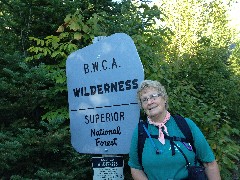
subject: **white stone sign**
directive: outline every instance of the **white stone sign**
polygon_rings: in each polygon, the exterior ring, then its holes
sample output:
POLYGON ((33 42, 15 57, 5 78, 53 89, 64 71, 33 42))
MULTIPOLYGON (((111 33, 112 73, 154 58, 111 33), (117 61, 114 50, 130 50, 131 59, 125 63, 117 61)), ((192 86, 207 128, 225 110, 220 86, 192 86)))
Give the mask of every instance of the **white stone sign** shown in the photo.
POLYGON ((79 153, 100 154, 125 154, 129 153, 131 138, 134 129, 139 120, 139 106, 136 97, 136 92, 140 82, 144 79, 144 74, 142 65, 140 59, 133 41, 128 35, 121 33, 117 33, 105 38, 98 42, 77 51, 69 55, 66 66, 67 75, 68 97, 70 117, 71 140, 73 146, 79 153))

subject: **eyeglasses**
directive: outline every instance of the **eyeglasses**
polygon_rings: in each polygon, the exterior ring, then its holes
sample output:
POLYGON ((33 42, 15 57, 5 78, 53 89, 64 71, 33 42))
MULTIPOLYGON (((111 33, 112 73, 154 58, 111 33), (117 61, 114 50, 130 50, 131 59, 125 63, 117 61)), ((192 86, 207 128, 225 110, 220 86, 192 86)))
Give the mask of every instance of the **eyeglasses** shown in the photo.
POLYGON ((158 93, 154 94, 153 94, 148 97, 144 98, 141 100, 142 104, 147 104, 148 102, 148 100, 156 100, 156 98, 162 96, 160 93, 156 94, 158 93))

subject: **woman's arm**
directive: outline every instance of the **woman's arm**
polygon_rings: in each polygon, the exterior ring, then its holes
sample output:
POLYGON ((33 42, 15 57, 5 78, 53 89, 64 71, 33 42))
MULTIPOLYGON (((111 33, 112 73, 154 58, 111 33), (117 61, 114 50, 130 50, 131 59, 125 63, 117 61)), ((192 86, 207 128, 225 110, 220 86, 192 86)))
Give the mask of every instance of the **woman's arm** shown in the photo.
POLYGON ((204 167, 205 167, 205 171, 208 178, 208 180, 219 180, 221 179, 219 170, 218 165, 215 159, 213 162, 207 163, 203 163, 204 167))
POLYGON ((134 180, 148 180, 148 179, 146 175, 143 171, 144 170, 142 170, 131 168, 131 173, 134 180))

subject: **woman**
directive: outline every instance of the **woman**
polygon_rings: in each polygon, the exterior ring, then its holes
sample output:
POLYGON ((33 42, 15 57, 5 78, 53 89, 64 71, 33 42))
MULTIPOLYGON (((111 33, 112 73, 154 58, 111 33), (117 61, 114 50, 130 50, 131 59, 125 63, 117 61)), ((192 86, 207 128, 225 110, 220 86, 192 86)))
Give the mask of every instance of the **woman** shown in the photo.
MULTIPOLYGON (((148 126, 148 132, 153 135, 158 135, 158 139, 154 138, 147 138, 145 142, 142 157, 142 164, 139 163, 138 154, 138 127, 136 127, 133 134, 128 163, 131 169, 132 176, 134 180, 156 180, 179 179, 186 179, 188 176, 188 172, 186 166, 186 162, 181 152, 175 147, 175 155, 172 155, 172 151, 170 141, 165 138, 166 135, 180 137, 184 137, 182 133, 173 118, 167 110, 168 106, 168 97, 164 87, 158 81, 144 80, 141 84, 138 90, 137 96, 140 104, 147 116, 148 126), (155 148, 159 149, 161 153, 157 154, 155 148), (152 146, 154 141, 156 147, 152 146)), ((185 118, 191 130, 193 137, 196 150, 197 158, 203 162, 206 174, 209 180, 217 180, 221 179, 217 163, 210 147, 201 131, 192 120, 185 118)), ((194 164, 195 157, 195 153, 179 140, 176 144, 184 153, 191 164, 194 164)))

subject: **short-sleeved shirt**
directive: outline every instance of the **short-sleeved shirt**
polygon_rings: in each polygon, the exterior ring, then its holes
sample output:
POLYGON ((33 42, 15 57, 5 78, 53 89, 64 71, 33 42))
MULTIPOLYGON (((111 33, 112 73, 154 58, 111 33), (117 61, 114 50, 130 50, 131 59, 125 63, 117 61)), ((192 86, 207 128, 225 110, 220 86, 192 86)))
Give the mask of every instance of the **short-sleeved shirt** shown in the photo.
MULTIPOLYGON (((156 150, 153 145, 149 138, 146 139, 143 150, 142 159, 142 167, 140 164, 138 158, 138 127, 136 127, 133 133, 132 139, 129 156, 129 160, 128 165, 132 168, 139 169, 143 168, 149 180, 157 180, 178 179, 182 179, 187 178, 188 174, 186 166, 186 161, 180 151, 175 147, 175 155, 172 155, 171 145, 169 140, 165 139, 165 145, 161 144, 158 139, 152 138, 156 146, 162 153, 156 155, 156 150)), ((196 149, 197 158, 204 162, 213 162, 215 159, 214 155, 207 141, 201 131, 191 119, 185 118, 191 130, 193 137, 194 141, 194 145, 196 149)), ((183 133, 180 130, 172 116, 167 122, 166 125, 169 136, 184 137, 183 133)), ((187 148, 183 143, 179 141, 174 141, 181 149, 187 157, 188 160, 193 166, 195 158, 195 153, 187 149, 187 148)), ((154 135, 158 135, 159 132, 155 125, 148 124, 148 130, 150 134, 154 135)))

